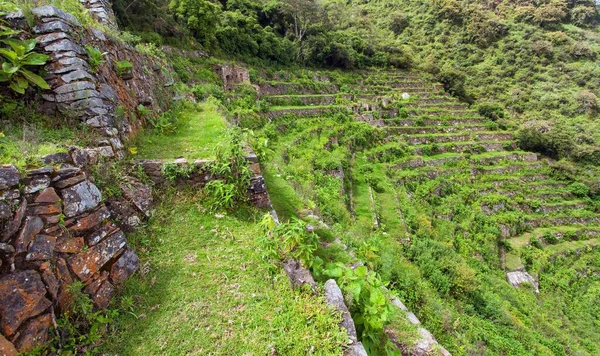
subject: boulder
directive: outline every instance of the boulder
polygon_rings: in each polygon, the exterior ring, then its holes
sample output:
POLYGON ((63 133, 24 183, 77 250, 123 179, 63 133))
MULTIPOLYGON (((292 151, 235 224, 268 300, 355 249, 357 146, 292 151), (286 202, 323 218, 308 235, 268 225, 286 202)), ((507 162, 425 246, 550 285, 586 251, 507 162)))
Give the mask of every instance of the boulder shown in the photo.
POLYGON ((524 271, 514 271, 507 273, 507 280, 512 286, 517 287, 524 283, 528 283, 528 284, 532 285, 536 293, 539 293, 539 288, 538 284, 534 278, 528 273, 524 271))
POLYGON ((14 165, 0 165, 0 190, 3 190, 19 184, 20 176, 19 172, 14 165))
POLYGON ((39 274, 36 271, 30 270, 13 273, 0 278, 0 327, 4 336, 10 336, 14 334, 24 321, 40 314, 46 310, 52 303, 44 297, 46 293, 46 289, 39 274))
POLYGON ((88 181, 84 181, 74 186, 62 190, 61 194, 63 198, 65 216, 70 217, 76 216, 93 209, 98 206, 102 199, 101 193, 95 185, 88 181))
POLYGON ((26 179, 25 182, 26 185, 23 191, 27 194, 31 194, 36 193, 45 189, 50 185, 51 179, 46 175, 37 175, 26 179))

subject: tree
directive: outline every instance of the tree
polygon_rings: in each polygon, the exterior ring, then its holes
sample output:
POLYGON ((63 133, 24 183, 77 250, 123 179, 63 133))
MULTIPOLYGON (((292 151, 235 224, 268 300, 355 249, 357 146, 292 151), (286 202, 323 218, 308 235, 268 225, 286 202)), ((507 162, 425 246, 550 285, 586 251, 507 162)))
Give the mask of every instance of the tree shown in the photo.
POLYGON ((283 0, 281 4, 280 11, 289 18, 289 22, 287 26, 288 33, 294 42, 298 44, 297 61, 301 59, 301 55, 303 52, 304 40, 310 28, 316 25, 324 20, 324 11, 322 7, 313 0, 283 0))
POLYGON ((222 11, 220 5, 210 0, 172 0, 169 6, 171 10, 175 13, 176 17, 182 20, 191 31, 195 38, 203 45, 209 48, 214 47, 215 37, 218 25, 219 15, 222 11))

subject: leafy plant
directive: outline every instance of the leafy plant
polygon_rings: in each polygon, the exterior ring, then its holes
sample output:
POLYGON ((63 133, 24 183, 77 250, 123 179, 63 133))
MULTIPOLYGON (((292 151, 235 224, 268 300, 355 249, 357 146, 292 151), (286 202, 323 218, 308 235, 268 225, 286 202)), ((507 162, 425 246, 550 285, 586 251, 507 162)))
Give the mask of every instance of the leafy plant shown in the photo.
MULTIPOLYGON (((50 56, 34 52, 36 41, 35 39, 31 40, 22 41, 14 39, 2 39, 0 42, 10 46, 10 48, 0 48, 0 54, 2 57, 0 72, 0 82, 8 82, 9 87, 15 92, 20 94, 24 94, 29 85, 33 84, 43 89, 51 89, 43 78, 26 68, 32 66, 43 66, 48 60, 50 56)), ((0 35, 13 34, 10 30, 4 30, 0 35)))
POLYGON ((133 64, 130 62, 126 60, 122 60, 115 63, 115 68, 117 72, 117 73, 120 77, 124 77, 131 73, 133 69, 133 64))
POLYGON ((85 49, 88 55, 88 62, 90 65, 93 71, 95 71, 98 67, 106 62, 104 58, 107 54, 107 52, 102 52, 99 50, 95 48, 90 45, 85 45, 85 49))
POLYGON ((380 347, 385 325, 389 322, 390 312, 390 306, 383 289, 384 285, 375 271, 370 271, 364 266, 360 266, 355 269, 346 266, 340 263, 328 264, 325 274, 331 277, 336 278, 342 289, 350 300, 350 308, 361 340, 370 354, 373 349, 380 347))

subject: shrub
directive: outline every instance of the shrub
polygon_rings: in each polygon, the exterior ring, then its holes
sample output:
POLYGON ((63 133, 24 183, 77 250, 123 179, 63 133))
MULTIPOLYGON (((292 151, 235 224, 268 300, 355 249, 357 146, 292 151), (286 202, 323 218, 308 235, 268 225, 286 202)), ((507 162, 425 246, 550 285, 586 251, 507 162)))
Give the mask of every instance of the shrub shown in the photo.
POLYGON ((223 91, 221 87, 214 84, 197 84, 192 87, 191 91, 198 100, 204 100, 210 96, 212 96, 222 101, 224 95, 223 91))
POLYGON ((577 182, 570 184, 567 188, 569 192, 578 197, 584 197, 588 195, 590 191, 590 188, 586 185, 582 183, 578 182, 577 182))
POLYGON ((389 29, 397 35, 401 34, 409 25, 409 22, 407 18, 403 13, 399 12, 396 12, 391 15, 391 21, 389 27, 389 29))
MULTIPOLYGON (((0 83, 7 82, 9 87, 15 92, 23 95, 31 83, 42 89, 51 89, 43 78, 27 69, 32 66, 43 66, 48 60, 50 56, 34 52, 36 44, 36 40, 21 41, 13 39, 5 39, 1 41, 11 47, 9 48, 0 48, 0 55, 5 58, 0 69, 0 83)), ((0 37, 19 33, 4 26, 0 26, 0 37)))
POLYGON ((493 121, 497 121, 499 119, 505 118, 505 113, 503 108, 499 104, 493 103, 482 103, 478 105, 478 110, 479 114, 488 119, 493 121))

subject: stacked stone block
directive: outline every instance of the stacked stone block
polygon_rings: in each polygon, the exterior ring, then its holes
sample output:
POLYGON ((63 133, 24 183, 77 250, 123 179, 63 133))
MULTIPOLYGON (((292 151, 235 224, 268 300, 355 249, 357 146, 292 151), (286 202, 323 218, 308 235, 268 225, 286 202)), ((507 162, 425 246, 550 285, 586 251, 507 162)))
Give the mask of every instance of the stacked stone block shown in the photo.
POLYGON ((0 350, 10 355, 13 348, 21 352, 26 352, 48 341, 54 315, 69 310, 72 300, 69 286, 78 280, 84 283, 84 292, 88 294, 97 308, 107 307, 118 286, 137 270, 139 263, 137 256, 128 246, 124 233, 110 219, 112 214, 102 201, 102 193, 88 178, 87 174, 79 168, 66 165, 62 168, 44 168, 28 171, 23 177, 13 165, 0 165, 0 350))

